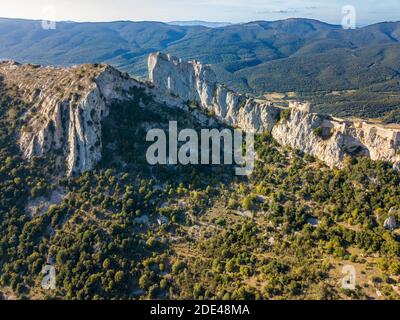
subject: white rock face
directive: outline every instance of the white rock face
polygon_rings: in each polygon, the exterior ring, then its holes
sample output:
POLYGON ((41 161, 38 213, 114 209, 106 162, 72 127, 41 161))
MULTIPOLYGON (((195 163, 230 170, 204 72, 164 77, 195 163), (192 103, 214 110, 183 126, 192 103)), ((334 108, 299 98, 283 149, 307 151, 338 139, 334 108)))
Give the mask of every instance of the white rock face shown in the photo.
POLYGON ((139 83, 127 77, 123 77, 120 72, 108 66, 95 80, 91 89, 78 105, 77 108, 69 108, 68 146, 67 169, 67 174, 80 173, 91 169, 101 160, 102 154, 102 144, 101 137, 102 131, 101 122, 109 113, 109 107, 112 102, 124 100, 130 98, 128 93, 131 88, 135 87, 139 87, 139 83))
MULTIPOLYGON (((195 102, 204 109, 212 112, 219 120, 231 125, 239 127, 245 130, 253 130, 257 132, 272 132, 273 137, 281 144, 300 150, 321 160, 331 167, 342 167, 344 158, 348 155, 363 155, 368 156, 373 160, 382 160, 400 164, 400 130, 382 127, 361 122, 352 122, 311 113, 310 105, 294 102, 290 104, 291 113, 289 119, 283 119, 277 123, 281 111, 268 102, 261 104, 246 96, 235 93, 216 82, 216 76, 209 66, 204 66, 197 61, 185 62, 172 56, 159 53, 150 54, 148 63, 149 67, 149 79, 160 91, 179 98, 183 101, 195 102)), ((400 167, 398 164, 394 168, 400 167)))
POLYGON ((309 112, 294 102, 291 106, 291 111, 290 118, 286 121, 282 121, 274 127, 272 133, 274 138, 282 145, 287 145, 311 155, 321 160, 331 167, 342 167, 344 158, 350 155, 362 155, 370 157, 373 160, 383 160, 393 162, 400 161, 399 151, 400 145, 400 132, 392 129, 374 126, 366 123, 357 123, 323 116, 309 112))
POLYGON ((396 163, 400 161, 400 130, 396 130, 372 125, 365 122, 354 122, 355 132, 355 136, 369 151, 369 155, 372 160, 383 160, 392 162, 396 163))
POLYGON ((126 76, 109 66, 94 66, 90 65, 73 67, 68 69, 49 68, 41 68, 8 62, 0 64, 0 74, 4 77, 4 81, 8 86, 17 85, 23 101, 30 106, 25 116, 25 124, 20 131, 18 142, 24 157, 28 159, 37 156, 52 154, 56 156, 56 163, 61 175, 65 174, 69 175, 81 173, 92 169, 102 157, 101 125, 102 119, 108 116, 110 104, 116 100, 123 100, 131 98, 129 92, 131 88, 142 86, 138 82, 126 76))
POLYGON ((153 83, 155 87, 168 94, 178 98, 185 103, 196 105, 212 113, 217 119, 230 125, 239 127, 246 130, 254 130, 258 132, 271 131, 279 114, 279 109, 274 107, 269 103, 265 103, 261 104, 246 96, 238 94, 228 89, 222 85, 216 82, 216 76, 211 68, 196 61, 189 62, 185 62, 170 55, 166 55, 161 53, 155 53, 150 55, 148 60, 149 74, 149 80, 153 83))
POLYGON ((274 127, 272 132, 273 136, 280 144, 289 146, 302 151, 323 161, 330 167, 338 166, 340 167, 346 155, 345 150, 354 150, 358 149, 366 155, 366 151, 358 141, 350 135, 345 134, 346 128, 346 123, 341 128, 340 124, 328 120, 324 117, 309 112, 297 107, 297 105, 292 105, 292 107, 289 119, 281 121, 274 127), (317 128, 321 128, 325 133, 325 138, 323 139, 315 133, 317 128))

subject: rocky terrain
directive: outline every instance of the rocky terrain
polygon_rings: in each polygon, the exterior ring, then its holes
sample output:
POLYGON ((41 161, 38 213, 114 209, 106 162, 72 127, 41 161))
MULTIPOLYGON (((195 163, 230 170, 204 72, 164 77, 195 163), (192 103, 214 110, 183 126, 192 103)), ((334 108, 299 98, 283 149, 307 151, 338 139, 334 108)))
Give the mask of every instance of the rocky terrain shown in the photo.
POLYGON ((156 87, 168 95, 172 95, 188 103, 206 110, 218 119, 230 125, 239 127, 245 130, 255 130, 258 132, 271 131, 280 113, 280 109, 276 108, 270 103, 266 102, 261 104, 256 102, 253 98, 233 92, 221 84, 217 83, 216 76, 211 68, 196 61, 186 62, 172 56, 160 53, 150 54, 148 62, 149 76, 150 81, 156 87))
POLYGON ((24 157, 29 159, 35 156, 41 156, 50 153, 56 155, 58 168, 70 175, 74 173, 80 173, 91 169, 101 158, 102 145, 101 136, 101 120, 108 115, 108 107, 112 101, 130 99, 129 89, 140 86, 138 82, 113 68, 105 65, 83 65, 66 69, 49 67, 43 68, 33 65, 23 65, 13 62, 2 62, 0 67, 3 85, 7 88, 15 88, 17 97, 27 105, 26 113, 22 116, 23 120, 18 139, 19 144, 24 157))
POLYGON ((281 144, 297 149, 318 158, 331 167, 341 167, 346 156, 351 155, 363 155, 368 156, 373 160, 383 160, 393 162, 397 168, 400 160, 400 130, 369 124, 365 122, 353 122, 313 113, 309 104, 290 102, 288 111, 284 112, 268 102, 256 102, 253 98, 238 94, 217 83, 215 75, 209 66, 204 66, 197 61, 185 62, 172 56, 158 53, 149 56, 149 78, 154 85, 168 93, 193 103, 209 111, 220 120, 230 125, 237 126, 246 130, 254 130, 259 133, 267 131, 272 133, 273 137, 281 144))
POLYGON ((154 99, 171 107, 192 110, 202 116, 200 110, 226 124, 246 130, 253 130, 259 133, 268 132, 280 143, 316 157, 331 167, 342 167, 344 159, 350 155, 363 155, 375 160, 391 161, 395 167, 399 167, 400 157, 400 130, 373 125, 365 122, 353 122, 312 113, 308 104, 291 102, 287 110, 276 107, 269 101, 257 101, 253 97, 233 92, 221 84, 217 83, 216 76, 211 68, 196 61, 186 62, 172 56, 159 53, 149 55, 148 63, 150 83, 142 83, 106 65, 85 65, 62 69, 50 67, 43 68, 35 65, 23 65, 13 62, 4 62, 0 64, 0 72, 3 86, 15 89, 19 98, 28 107, 22 118, 22 124, 19 131, 18 142, 24 157, 28 159, 48 153, 55 155, 58 168, 68 175, 91 170, 102 158, 101 122, 109 113, 109 108, 114 101, 121 101, 133 99, 133 88, 142 88, 151 94, 154 99))
POLYGON ((281 144, 290 146, 303 152, 312 155, 321 160, 331 167, 342 167, 346 156, 352 156, 363 155, 369 157, 373 160, 382 160, 392 162, 396 168, 400 160, 399 148, 400 150, 400 130, 382 127, 369 124, 365 122, 354 122, 323 116, 313 113, 305 106, 294 103, 291 106, 291 113, 287 120, 279 123, 275 126, 272 132, 274 138, 281 144))

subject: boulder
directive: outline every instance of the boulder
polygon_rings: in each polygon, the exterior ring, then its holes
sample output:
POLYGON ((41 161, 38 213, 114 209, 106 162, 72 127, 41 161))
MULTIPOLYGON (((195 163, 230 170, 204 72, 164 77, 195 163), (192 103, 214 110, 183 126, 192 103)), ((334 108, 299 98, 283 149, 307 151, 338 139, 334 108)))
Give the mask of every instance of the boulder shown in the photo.
POLYGON ((395 230, 398 226, 396 218, 393 216, 391 216, 385 220, 384 224, 384 228, 390 230, 395 230))

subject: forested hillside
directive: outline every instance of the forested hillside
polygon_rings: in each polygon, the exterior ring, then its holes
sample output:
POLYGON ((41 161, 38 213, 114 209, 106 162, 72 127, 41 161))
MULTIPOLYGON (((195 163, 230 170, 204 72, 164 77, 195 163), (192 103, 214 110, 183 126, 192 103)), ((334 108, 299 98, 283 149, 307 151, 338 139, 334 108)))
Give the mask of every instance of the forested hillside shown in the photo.
POLYGON ((365 158, 347 159, 344 170, 330 169, 311 157, 278 145, 268 134, 258 135, 256 146, 258 157, 254 174, 249 178, 235 177, 231 166, 148 166, 143 156, 149 144, 144 141, 146 128, 153 127, 166 128, 169 120, 177 120, 181 127, 200 128, 191 110, 185 112, 156 103, 151 96, 140 90, 135 92, 135 99, 113 105, 108 116, 103 122, 104 153, 102 161, 94 170, 69 178, 58 178, 53 157, 45 156, 28 162, 22 159, 15 141, 17 131, 24 122, 23 114, 30 106, 19 99, 18 88, 1 86, 0 98, 0 293, 7 298, 110 299, 329 299, 341 298, 360 299, 399 299, 400 251, 398 231, 384 228, 385 221, 390 217, 400 219, 400 176, 390 163, 369 161, 365 158), (56 272, 56 289, 47 291, 41 288, 43 265, 54 265, 56 272), (352 265, 357 272, 355 290, 342 289, 343 269, 344 265, 352 265))
POLYGON ((219 74, 221 82, 240 88, 244 91, 253 91, 259 93, 266 91, 310 91, 355 89, 376 84, 385 85, 385 89, 398 87, 400 23, 382 23, 354 30, 344 30, 339 26, 331 25, 314 20, 294 19, 272 22, 258 21, 249 23, 213 28, 198 26, 179 26, 153 22, 76 23, 70 22, 57 23, 56 30, 43 30, 40 21, 0 19, 0 58, 9 58, 24 62, 63 65, 100 62, 109 63, 135 74, 145 75, 146 71, 145 60, 149 52, 164 51, 186 59, 198 59, 202 62, 212 64, 219 74))

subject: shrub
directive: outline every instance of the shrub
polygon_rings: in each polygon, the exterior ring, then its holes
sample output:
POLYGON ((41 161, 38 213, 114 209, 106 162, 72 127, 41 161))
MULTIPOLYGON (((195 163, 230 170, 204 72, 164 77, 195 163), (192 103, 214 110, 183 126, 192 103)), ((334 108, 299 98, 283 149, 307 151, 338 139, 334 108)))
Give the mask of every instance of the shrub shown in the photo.
POLYGON ((290 120, 291 112, 291 110, 289 109, 285 109, 281 111, 280 116, 280 121, 282 122, 286 122, 290 120))
POLYGON ((185 263, 181 261, 176 261, 172 266, 172 273, 177 274, 181 272, 185 267, 185 263))
POLYGON ((256 196, 252 194, 243 199, 242 205, 243 209, 248 210, 254 210, 255 206, 256 198, 256 196))
POLYGON ((322 127, 318 127, 314 129, 313 128, 313 132, 316 137, 317 135, 317 137, 322 139, 323 137, 323 131, 322 127))

